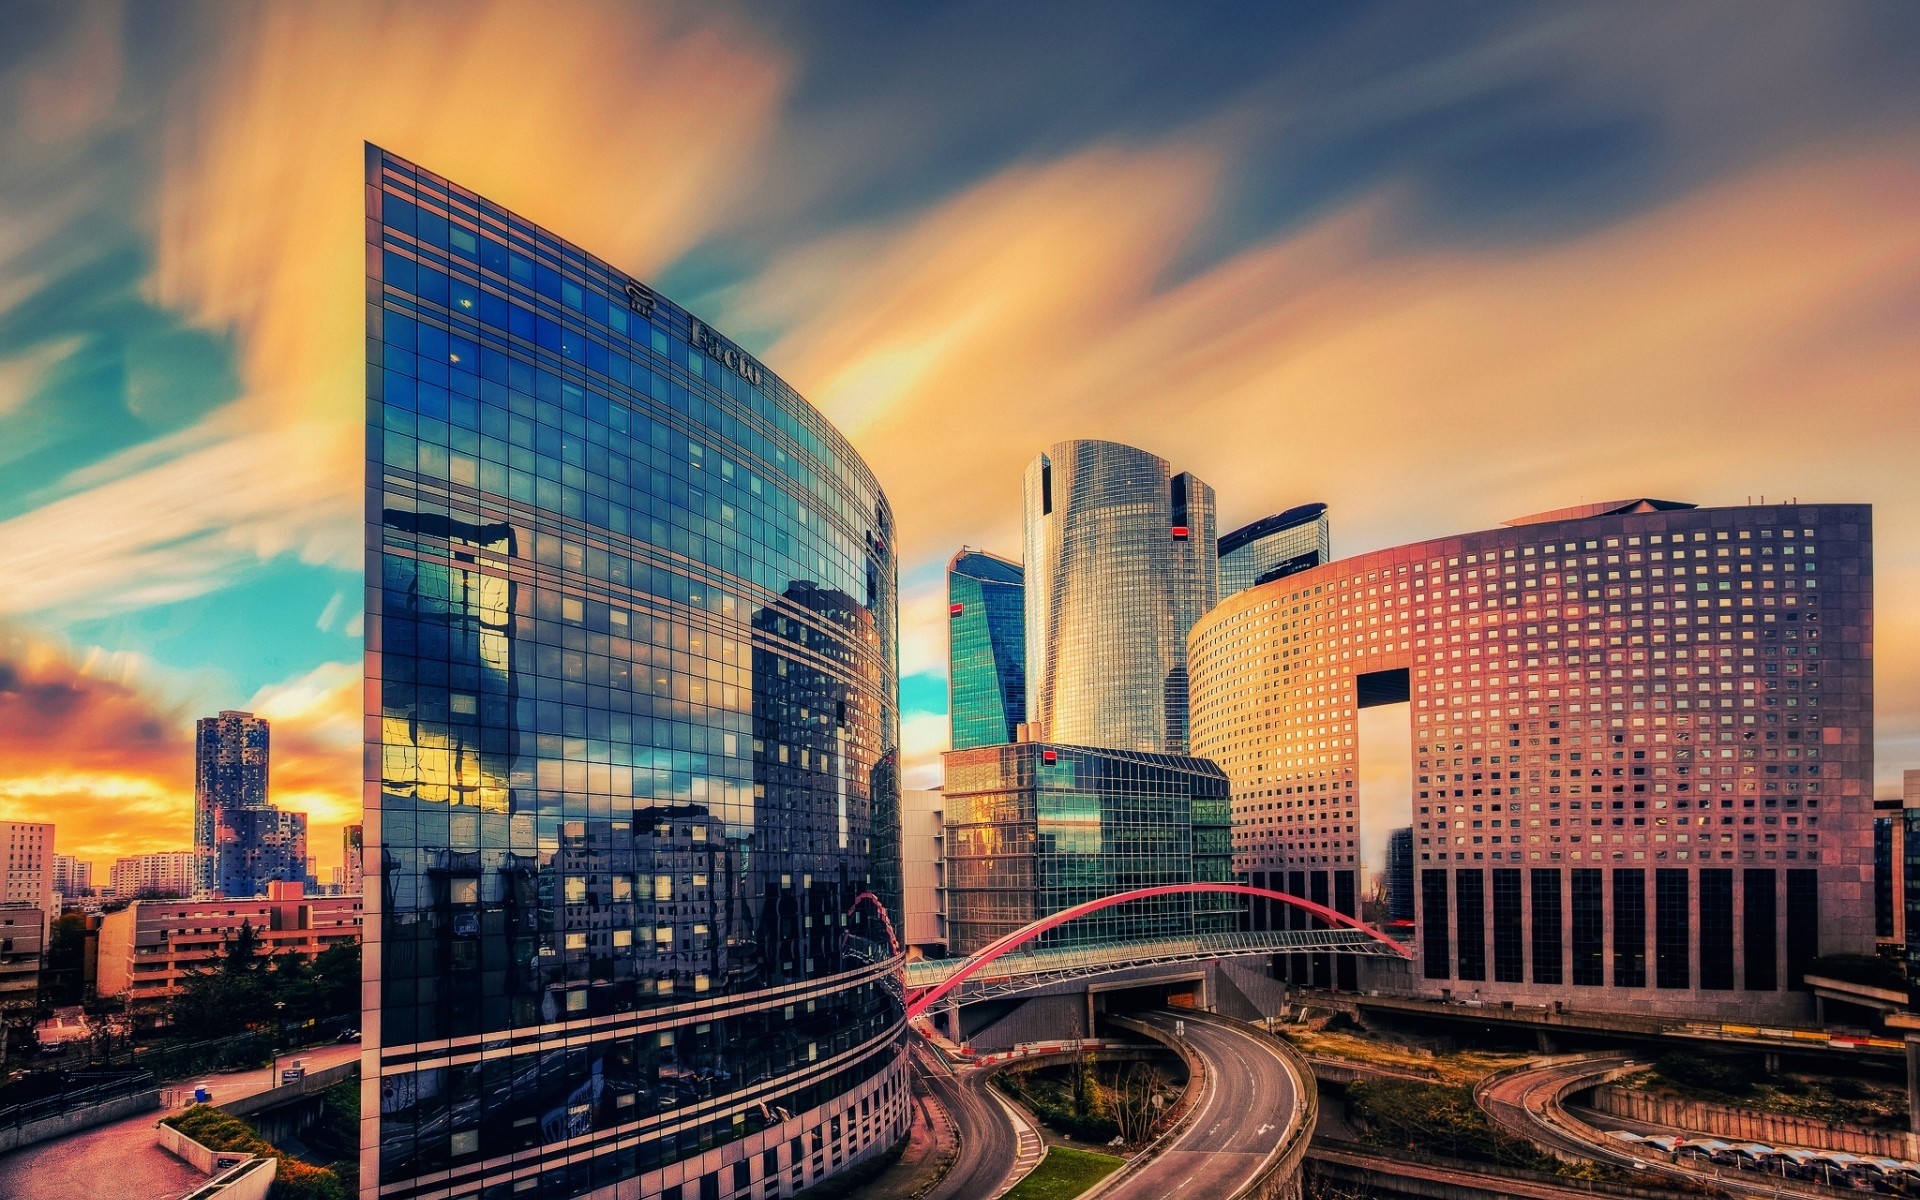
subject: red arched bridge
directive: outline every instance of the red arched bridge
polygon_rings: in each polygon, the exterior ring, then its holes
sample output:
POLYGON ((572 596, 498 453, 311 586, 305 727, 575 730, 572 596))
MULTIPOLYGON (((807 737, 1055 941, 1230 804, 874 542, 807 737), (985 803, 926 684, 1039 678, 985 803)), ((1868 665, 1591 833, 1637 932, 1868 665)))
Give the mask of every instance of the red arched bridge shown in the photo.
POLYGON ((1411 949, 1351 916, 1291 894, 1235 883, 1188 883, 1139 888, 1075 905, 1016 929, 963 959, 910 961, 904 969, 910 1019, 968 984, 967 999, 1002 996, 1075 978, 1161 963, 1284 953, 1339 953, 1412 958, 1411 949), (1020 949, 1041 935, 1090 913, 1136 900, 1188 894, 1233 894, 1274 900, 1324 921, 1325 928, 1205 934, 1163 940, 1077 945, 1036 951, 1020 949))

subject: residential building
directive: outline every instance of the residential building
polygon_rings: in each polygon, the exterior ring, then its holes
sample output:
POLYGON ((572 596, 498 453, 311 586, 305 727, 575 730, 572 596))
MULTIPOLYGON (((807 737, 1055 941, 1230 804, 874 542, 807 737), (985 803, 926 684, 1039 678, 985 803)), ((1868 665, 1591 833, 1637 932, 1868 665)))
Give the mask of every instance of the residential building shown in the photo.
POLYGON ((1023 571, 1018 564, 988 553, 963 548, 949 563, 947 575, 949 607, 949 700, 950 748, 959 749, 1013 742, 1025 717, 1026 700, 1023 571))
POLYGON ((1214 494, 1211 488, 1189 473, 1172 474, 1165 460, 1131 446, 1083 439, 1057 444, 1035 458, 1026 470, 1024 490, 1027 719, 1040 739, 1077 746, 1097 746, 1153 753, 1186 753, 1188 742, 1187 632, 1218 598, 1214 494))
POLYGON ((202 859, 198 890, 209 893, 217 891, 218 868, 216 863, 217 811, 222 808, 256 808, 268 805, 270 726, 267 721, 244 711, 224 710, 214 717, 203 718, 196 722, 194 848, 202 859))
POLYGON ((5 874, 0 879, 0 904, 24 904, 50 911, 54 908, 54 850, 55 826, 50 823, 11 821, 0 821, 0 840, 5 846, 5 874))
POLYGON ((902 792, 903 820, 903 891, 904 913, 894 916, 907 949, 924 957, 944 957, 947 949, 944 862, 944 801, 939 790, 911 790, 902 792))
POLYGON ((53 890, 60 898, 63 904, 85 898, 92 894, 92 862, 57 853, 53 857, 52 875, 53 890))
POLYGON ((1558 510, 1486 531, 1378 551, 1258 585, 1225 601, 1192 632, 1195 750, 1221 763, 1234 785, 1236 867, 1258 883, 1350 908, 1359 861, 1357 709, 1401 703, 1411 723, 1416 884, 1416 988, 1421 994, 1703 1016, 1738 1010, 1756 1019, 1790 1020, 1811 1014, 1801 977, 1817 954, 1873 952, 1871 509, 1865 506, 1780 504, 1708 509, 1644 499, 1558 510))
POLYGON ((50 926, 50 911, 40 906, 18 903, 0 903, 0 1016, 32 1010, 39 1002, 43 958, 50 926))
POLYGON ((109 891, 117 898, 185 898, 195 895, 199 874, 200 855, 193 851, 168 851, 126 856, 115 861, 109 872, 109 891))
POLYGON ((1219 598, 1223 600, 1256 584, 1269 582, 1331 561, 1329 520, 1326 505, 1318 502, 1300 505, 1240 527, 1218 538, 1219 598))
POLYGON ((129 1004, 153 1003, 178 994, 188 973, 216 968, 245 925, 256 935, 261 956, 295 955, 309 960, 333 945, 361 940, 363 912, 359 897, 316 897, 307 895, 302 883, 274 882, 265 897, 188 900, 138 900, 119 910, 103 914, 99 931, 96 986, 101 997, 124 997, 129 1004))
POLYGON ((212 855, 214 895, 230 897, 252 897, 266 894, 274 882, 304 883, 308 877, 307 815, 266 805, 243 807, 222 806, 215 809, 215 841, 212 855))
MULTIPOLYGON (((1201 758, 1028 741, 945 754, 946 902, 949 953, 965 956, 1032 921, 1077 904, 1141 887, 1175 883, 1232 881, 1229 782, 1216 765, 1201 758)), ((1237 929, 1241 905, 1227 895, 1187 894, 1132 902, 1083 917, 1041 936, 1034 947, 1191 937, 1237 929)))
POLYGON ((490 201, 375 147, 366 148, 369 381, 366 848, 377 876, 367 903, 362 1197, 505 1194, 529 1182, 543 1195, 732 1200, 790 1194, 891 1147, 910 1122, 903 1003, 879 910, 901 911, 896 537, 888 504, 868 466, 818 412, 735 343, 639 281, 490 201))
POLYGON ((363 837, 363 825, 356 823, 343 827, 343 864, 341 870, 341 886, 345 894, 362 895, 364 868, 363 837))

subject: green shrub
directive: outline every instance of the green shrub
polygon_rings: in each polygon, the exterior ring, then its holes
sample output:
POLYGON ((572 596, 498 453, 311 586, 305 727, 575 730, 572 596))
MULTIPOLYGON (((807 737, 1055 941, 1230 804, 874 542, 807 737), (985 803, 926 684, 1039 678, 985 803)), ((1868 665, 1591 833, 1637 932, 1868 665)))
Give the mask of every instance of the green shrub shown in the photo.
POLYGON ((345 1184, 334 1171, 313 1166, 284 1153, 262 1139, 251 1126, 221 1110, 210 1106, 196 1105, 165 1122, 200 1144, 216 1151, 247 1154, 278 1159, 277 1177, 268 1194, 268 1200, 352 1200, 345 1184))
POLYGON ((1663 1078, 1682 1088, 1732 1095, 1744 1095, 1765 1079, 1764 1065, 1757 1057, 1750 1055, 1712 1055, 1683 1050, 1664 1053, 1654 1063, 1654 1071, 1663 1078))
POLYGON ((1347 1086, 1348 1111, 1368 1142, 1387 1148, 1404 1148, 1455 1159, 1557 1173, 1561 1164, 1526 1140, 1494 1127, 1474 1103, 1471 1088, 1398 1080, 1363 1080, 1347 1086))

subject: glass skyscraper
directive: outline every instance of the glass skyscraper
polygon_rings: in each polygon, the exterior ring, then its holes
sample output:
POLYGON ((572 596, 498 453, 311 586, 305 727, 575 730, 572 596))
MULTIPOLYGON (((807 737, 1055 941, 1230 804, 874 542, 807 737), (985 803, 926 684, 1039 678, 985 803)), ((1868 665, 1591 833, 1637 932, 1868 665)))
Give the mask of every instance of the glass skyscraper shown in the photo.
MULTIPOLYGON (((1232 839, 1229 784, 1224 772, 1210 761, 1182 756, 1031 742, 948 752, 945 756, 946 871, 949 953, 967 955, 1021 926, 1075 904, 1142 887, 1175 883, 1232 881, 1232 839)), ((1035 947, 1177 938, 1236 929, 1241 905, 1230 895, 1163 896, 1106 909, 1040 936, 1035 947)))
POLYGON ((892 1144, 908 1126, 903 1007, 879 906, 899 909, 896 576, 891 512, 868 466, 810 406, 735 344, 643 283, 470 191, 371 146, 366 157, 368 299, 366 950, 362 1197, 617 1197, 638 1200, 733 1200, 787 1195, 892 1144))
POLYGON ((1026 598, 1027 715, 1047 741, 1150 752, 1183 753, 1187 747, 1186 633, 1218 599, 1214 496, 1211 488, 1189 473, 1172 474, 1165 460, 1132 447, 1104 441, 1079 440, 1058 443, 1031 461, 1024 482, 1026 598))
POLYGON ((951 746, 956 749, 1008 743, 1017 739, 1019 726, 1025 719, 1026 700, 1023 572, 1020 565, 991 554, 964 549, 948 563, 948 589, 950 622, 949 703, 951 746))
POLYGON ((1250 523, 1220 537, 1218 544, 1219 598, 1223 600, 1248 588, 1330 562, 1330 525, 1325 503, 1303 504, 1250 523))

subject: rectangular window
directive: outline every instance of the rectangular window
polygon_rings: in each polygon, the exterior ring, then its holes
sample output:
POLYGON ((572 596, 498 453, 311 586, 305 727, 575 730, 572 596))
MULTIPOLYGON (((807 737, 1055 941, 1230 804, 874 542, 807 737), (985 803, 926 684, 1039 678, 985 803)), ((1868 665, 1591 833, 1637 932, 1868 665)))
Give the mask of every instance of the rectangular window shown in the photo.
POLYGON ((1494 977, 1497 982, 1524 983, 1522 898, 1521 871, 1517 868, 1497 868, 1492 871, 1493 901, 1494 977))
POLYGON ((1461 869, 1456 872, 1456 902, 1458 929, 1458 975, 1461 980, 1481 981, 1486 979, 1485 907, 1485 892, 1484 873, 1479 869, 1461 869))
POLYGON ((1786 874, 1786 944, 1788 988, 1805 989, 1804 979, 1810 964, 1819 954, 1819 906, 1818 873, 1815 869, 1787 869, 1786 874))
POLYGON ((1779 986, 1776 939, 1777 931, 1775 870, 1762 868, 1751 868, 1743 870, 1743 916, 1744 986, 1746 990, 1777 990, 1779 986))
POLYGON ((1656 871, 1656 983, 1658 987, 1683 989, 1690 986, 1690 930, 1689 873, 1684 869, 1663 868, 1656 871))
POLYGON ((1422 941, 1423 976, 1429 979, 1447 979, 1451 975, 1447 874, 1446 870, 1426 869, 1421 872, 1421 907, 1417 917, 1422 941))
POLYGON ((1563 983, 1562 904, 1561 872, 1550 868, 1534 868, 1531 873, 1533 981, 1537 984, 1559 985, 1563 983))
POLYGON ((1603 872, 1596 868, 1576 868, 1571 873, 1571 927, 1572 983, 1576 986, 1605 986, 1604 953, 1605 925, 1603 872))
POLYGON ((1624 868, 1613 871, 1614 987, 1646 987, 1646 898, 1644 869, 1624 868))
POLYGON ((1731 869, 1711 868, 1699 872, 1699 987, 1709 990, 1731 990, 1734 986, 1734 902, 1733 873, 1731 869))

